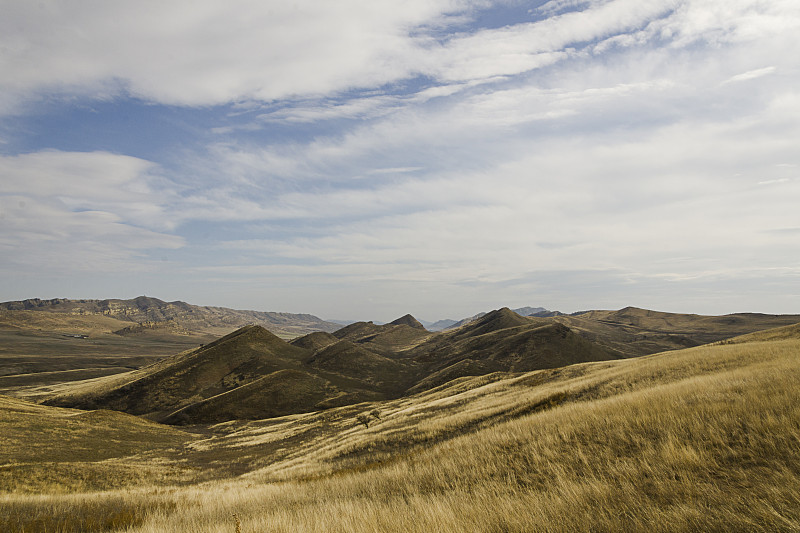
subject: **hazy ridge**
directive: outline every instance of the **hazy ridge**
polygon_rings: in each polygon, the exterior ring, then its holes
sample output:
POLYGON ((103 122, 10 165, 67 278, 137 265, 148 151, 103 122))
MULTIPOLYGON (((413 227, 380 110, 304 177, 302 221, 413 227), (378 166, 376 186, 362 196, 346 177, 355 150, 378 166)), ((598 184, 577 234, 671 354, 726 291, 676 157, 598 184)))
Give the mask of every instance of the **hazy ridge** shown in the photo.
MULTIPOLYGON (((255 324, 263 326, 282 336, 295 336, 315 331, 334 331, 341 326, 327 322, 313 315, 260 311, 238 310, 221 307, 199 306, 180 301, 166 302, 156 298, 141 296, 130 300, 111 299, 101 300, 84 300, 56 299, 42 300, 37 298, 0 303, 0 310, 11 311, 41 311, 76 316, 105 316, 140 325, 139 332, 148 327, 168 324, 173 328, 198 332, 220 333, 220 330, 231 330, 250 324, 255 324)), ((127 330, 120 333, 137 333, 135 326, 126 326, 127 330)))

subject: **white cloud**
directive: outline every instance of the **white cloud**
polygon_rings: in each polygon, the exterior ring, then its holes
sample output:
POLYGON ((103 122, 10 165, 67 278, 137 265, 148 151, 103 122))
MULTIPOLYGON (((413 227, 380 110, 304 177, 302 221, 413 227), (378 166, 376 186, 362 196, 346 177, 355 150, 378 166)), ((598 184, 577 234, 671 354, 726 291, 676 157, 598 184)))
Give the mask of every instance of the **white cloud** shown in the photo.
POLYGON ((210 105, 245 99, 269 100, 294 95, 322 94, 360 86, 373 86, 404 77, 414 70, 415 40, 407 35, 412 28, 438 20, 449 12, 463 10, 466 3, 455 0, 415 0, 400 4, 388 1, 296 2, 237 0, 222 2, 212 0, 165 2, 146 0, 135 4, 116 0, 103 2, 79 3, 13 1, 5 4, 0 27, 0 70, 4 71, 2 92, 18 95, 30 91, 106 90, 112 82, 145 99, 180 105, 210 105))
POLYGON ((768 75, 773 74, 777 69, 773 66, 752 70, 739 74, 733 76, 723 82, 724 83, 728 83, 745 81, 752 80, 768 75))
MULTIPOLYGON (((636 136, 604 132, 566 139, 541 140, 531 152, 484 171, 459 173, 437 181, 412 179, 361 190, 324 193, 296 193, 279 199, 279 205, 296 209, 291 215, 307 221, 320 218, 313 235, 285 237, 278 233, 269 238, 230 242, 225 248, 240 250, 257 262, 296 263, 289 276, 320 280, 328 276, 366 281, 397 280, 420 283, 507 283, 527 272, 551 272, 570 268, 612 273, 624 264, 630 283, 640 285, 655 280, 733 279, 737 274, 751 279, 753 271, 764 272, 794 262, 793 234, 774 230, 797 227, 796 198, 800 197, 800 180, 783 180, 783 173, 794 172, 797 156, 793 141, 800 132, 752 136, 753 118, 748 116, 727 122, 707 123, 689 119, 636 136), (778 180, 769 187, 758 185, 764 176, 778 180)), ((263 272, 253 265, 235 271, 242 274, 278 276, 283 267, 269 266, 263 272)), ((759 117, 759 131, 767 133, 775 117, 768 113, 759 117)), ((775 108, 774 116, 785 113, 787 108, 775 108)))
MULTIPOLYGON (((600 39, 621 39, 643 31, 645 36, 668 36, 676 46, 685 46, 701 38, 715 43, 751 40, 779 31, 796 31, 798 8, 789 0, 778 0, 766 4, 743 0, 733 2, 685 0, 622 0, 591 2, 583 11, 572 11, 536 22, 457 35, 442 43, 425 35, 452 16, 467 13, 478 3, 461 0, 416 0, 400 4, 389 2, 255 2, 251 0, 159 2, 148 0, 134 5, 116 0, 101 3, 7 2, 0 25, 0 68, 3 72, 1 108, 12 109, 29 93, 45 92, 113 95, 125 91, 149 100, 178 105, 206 105, 251 100, 271 101, 287 97, 331 94, 357 87, 369 88, 420 74, 458 83, 520 74, 567 58, 571 47, 600 39)), ((326 116, 359 116, 376 106, 363 102, 283 113, 285 119, 310 120, 326 116)), ((576 7, 574 2, 548 3, 542 9, 576 7)))
POLYGON ((29 197, 45 197, 57 201, 66 209, 73 210, 108 211, 123 220, 147 227, 162 228, 174 226, 164 207, 174 194, 157 186, 160 180, 155 163, 133 157, 101 152, 66 152, 50 150, 11 156, 0 156, 0 173, 3 177, 0 187, 0 194, 17 194, 29 197))
POLYGON ((536 8, 535 11, 544 14, 548 16, 552 16, 560 12, 568 10, 572 10, 580 8, 584 8, 592 3, 591 0, 551 0, 536 8))
POLYGON ((567 57, 568 48, 577 44, 592 41, 622 32, 628 32, 668 13, 678 2, 674 0, 668 2, 653 0, 619 0, 612 2, 597 3, 583 11, 569 13, 537 22, 517 25, 506 28, 486 30, 450 41, 440 50, 435 49, 427 63, 427 70, 434 73, 443 80, 469 80, 504 75, 512 75, 547 66, 567 57))
MULTIPOLYGON (((290 142, 264 147, 233 143, 212 147, 212 155, 219 172, 253 183, 266 184, 277 195, 297 188, 296 180, 349 183, 373 166, 422 167, 435 174, 454 168, 491 165, 495 158, 508 157, 534 140, 519 132, 521 127, 542 132, 531 137, 567 134, 598 128, 646 128, 651 125, 705 115, 712 119, 752 112, 770 99, 766 94, 743 99, 737 89, 724 82, 744 73, 762 74, 764 61, 773 61, 774 74, 793 71, 791 55, 779 53, 789 39, 798 44, 794 33, 778 32, 756 45, 735 40, 745 26, 762 26, 748 17, 770 20, 791 9, 785 1, 751 10, 749 3, 712 6, 714 12, 725 11, 731 19, 717 17, 699 24, 696 3, 683 2, 671 13, 663 3, 596 2, 590 10, 508 29, 489 30, 451 40, 438 50, 433 49, 422 70, 434 64, 441 74, 462 61, 469 66, 477 53, 496 58, 505 47, 515 52, 551 49, 560 62, 549 69, 546 75, 495 79, 490 84, 458 83, 421 91, 419 98, 369 97, 335 105, 312 103, 276 114, 275 119, 312 121, 344 116, 370 118, 337 135, 317 137, 310 142, 290 142), (617 36, 639 35, 621 49, 589 47, 579 54, 555 50, 567 43, 626 30, 632 31, 617 36), (674 50, 660 41, 666 28, 687 46, 712 31, 718 39, 727 34, 727 46, 698 47, 689 52, 674 50), (483 48, 484 39, 501 48, 491 53, 483 48), (428 106, 429 93, 446 96, 428 106), (619 21, 613 15, 619 11, 628 14, 619 21)), ((750 79, 761 82, 771 78, 767 93, 792 87, 792 77, 761 76, 750 79)), ((476 72, 455 77, 488 76, 495 72, 476 72)))
POLYGON ((800 6, 792 0, 776 0, 768 2, 748 0, 693 0, 680 2, 674 14, 664 21, 659 30, 663 36, 669 37, 673 41, 672 46, 686 47, 701 40, 717 47, 733 43, 756 42, 760 39, 773 39, 780 34, 789 35, 800 27, 800 6))
POLYGON ((315 102, 301 103, 276 111, 260 115, 259 119, 268 122, 309 123, 325 120, 338 119, 358 119, 373 118, 388 114, 401 103, 400 99, 383 96, 354 99, 350 101, 342 103, 315 102))
POLYGON ((117 216, 106 211, 71 211, 56 201, 34 197, 10 195, 1 195, 0 201, 0 248, 3 259, 0 263, 0 269, 9 280, 17 276, 41 274, 68 277, 77 273, 96 274, 107 272, 122 273, 152 269, 152 263, 148 258, 148 251, 155 249, 176 249, 184 246, 184 239, 178 236, 161 233, 127 224, 117 216))
POLYGON ((138 270, 147 266, 146 252, 153 249, 175 249, 184 245, 184 238, 162 232, 175 224, 165 207, 171 196, 164 188, 154 190, 153 185, 158 179, 154 164, 140 159, 103 152, 81 153, 46 151, 0 158, 0 224, 2 236, 0 246, 4 250, 2 266, 7 271, 33 272, 55 270, 65 275, 71 272, 114 271, 138 270))

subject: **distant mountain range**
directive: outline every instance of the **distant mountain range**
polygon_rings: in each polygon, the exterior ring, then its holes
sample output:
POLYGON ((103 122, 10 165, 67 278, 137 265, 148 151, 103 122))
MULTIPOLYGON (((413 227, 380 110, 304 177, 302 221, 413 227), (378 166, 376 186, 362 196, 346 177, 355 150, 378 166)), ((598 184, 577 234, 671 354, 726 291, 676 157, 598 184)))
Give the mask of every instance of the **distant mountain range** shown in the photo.
MULTIPOLYGON (((153 297, 142 296, 132 299, 42 299, 36 298, 0 303, 0 311, 32 311, 56 314, 49 317, 107 317, 122 321, 114 333, 127 336, 210 334, 220 336, 246 325, 260 325, 282 338, 289 339, 316 331, 332 332, 342 327, 357 322, 350 320, 325 320, 310 314, 300 314, 231 309, 222 307, 200 306, 180 301, 167 302, 153 297)), ((441 331, 462 326, 487 314, 479 313, 470 317, 459 320, 445 319, 434 322, 420 321, 428 331, 441 331)), ((551 312, 542 307, 523 307, 512 310, 522 316, 553 316, 559 312, 551 312)))
POLYGON ((584 362, 618 359, 708 343, 747 333, 800 322, 800 315, 739 314, 716 317, 662 313, 629 307, 618 311, 593 311, 574 316, 524 317, 507 308, 492 311, 461 326, 442 332, 431 332, 409 314, 388 324, 357 322, 331 332, 317 331, 286 342, 260 326, 249 325, 202 347, 170 357, 140 369, 79 384, 47 400, 50 405, 88 409, 114 409, 174 424, 216 423, 227 420, 267 418, 371 401, 394 398, 429 390, 462 377, 557 368, 584 362))
MULTIPOLYGON (((433 322, 419 319, 419 321, 424 327, 430 331, 441 331, 462 326, 485 315, 487 312, 482 312, 470 317, 459 320, 449 319, 443 319, 433 322)), ((542 307, 524 307, 511 310, 522 316, 553 316, 562 314, 556 311, 549 311, 542 307)), ((328 319, 328 321, 345 326, 357 322, 353 320, 328 319)), ((378 325, 382 322, 374 322, 378 325)))
POLYGON ((131 323, 116 332, 122 335, 131 335, 148 331, 168 329, 173 331, 221 333, 239 328, 245 325, 260 325, 283 337, 293 337, 315 331, 334 331, 340 328, 339 324, 325 321, 313 315, 276 312, 237 310, 221 307, 199 306, 180 301, 166 302, 156 298, 142 296, 126 300, 116 299, 94 300, 89 299, 73 300, 60 298, 43 300, 37 298, 0 303, 0 310, 11 311, 35 311, 61 314, 68 316, 104 316, 131 323))

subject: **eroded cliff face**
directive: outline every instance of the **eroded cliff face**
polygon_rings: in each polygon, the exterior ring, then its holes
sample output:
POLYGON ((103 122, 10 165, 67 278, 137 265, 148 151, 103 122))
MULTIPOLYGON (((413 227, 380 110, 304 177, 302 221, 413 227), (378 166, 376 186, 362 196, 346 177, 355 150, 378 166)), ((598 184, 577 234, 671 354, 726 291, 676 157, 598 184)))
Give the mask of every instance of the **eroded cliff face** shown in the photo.
MULTIPOLYGON (((70 300, 61 298, 43 300, 38 298, 34 298, 18 301, 12 301, 0 303, 0 309, 5 310, 34 310, 43 308, 47 308, 70 302, 70 300)), ((84 302, 81 299, 80 302, 84 302)))
POLYGON ((211 328, 237 328, 247 324, 257 324, 287 335, 301 335, 314 331, 335 331, 340 325, 327 322, 313 315, 243 310, 236 310, 227 308, 192 305, 181 301, 165 302, 156 298, 141 296, 130 300, 114 299, 98 300, 42 299, 38 298, 0 303, 0 310, 44 311, 74 315, 103 315, 126 321, 135 323, 146 328, 152 328, 155 324, 170 323, 170 327, 188 330, 201 330, 211 328))
POLYGON ((110 299, 104 300, 85 299, 75 300, 62 298, 46 299, 35 298, 18 301, 5 302, 0 304, 0 310, 35 310, 64 313, 75 315, 104 315, 139 322, 166 320, 187 313, 191 313, 194 306, 180 302, 166 302, 153 298, 139 297, 131 300, 110 299))

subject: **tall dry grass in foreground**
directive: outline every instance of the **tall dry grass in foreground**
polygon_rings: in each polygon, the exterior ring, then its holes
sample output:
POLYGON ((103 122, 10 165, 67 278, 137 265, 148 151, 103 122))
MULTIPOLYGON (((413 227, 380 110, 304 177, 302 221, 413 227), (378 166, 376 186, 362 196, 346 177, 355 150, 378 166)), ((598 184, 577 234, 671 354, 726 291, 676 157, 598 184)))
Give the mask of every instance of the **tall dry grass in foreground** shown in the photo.
MULTIPOLYGON (((595 364, 567 387, 558 380, 541 385, 543 396, 561 391, 571 400, 542 411, 498 423, 407 454, 399 447, 397 459, 376 463, 366 454, 356 466, 314 479, 258 484, 255 477, 185 488, 56 497, 7 496, 0 500, 5 515, 1 530, 23 531, 10 520, 29 511, 47 509, 43 516, 67 516, 92 502, 99 514, 122 502, 134 511, 127 522, 83 529, 146 533, 170 531, 235 532, 235 512, 244 532, 347 532, 667 531, 800 531, 800 340, 786 340, 699 348, 609 364, 595 364)), ((42 522, 35 531, 78 531, 67 524, 49 529, 42 522)), ((376 428, 361 433, 366 440, 380 435, 376 428)))

